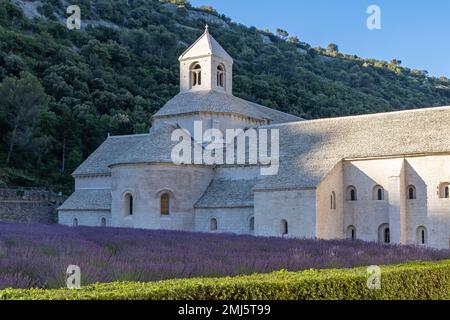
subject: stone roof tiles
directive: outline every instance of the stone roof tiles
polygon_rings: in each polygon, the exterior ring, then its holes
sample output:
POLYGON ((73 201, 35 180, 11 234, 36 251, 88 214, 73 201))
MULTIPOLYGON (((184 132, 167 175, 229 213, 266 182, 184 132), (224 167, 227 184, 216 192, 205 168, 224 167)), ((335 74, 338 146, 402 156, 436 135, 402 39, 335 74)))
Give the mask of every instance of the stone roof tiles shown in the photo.
POLYGON ((450 152, 450 140, 448 131, 450 123, 450 107, 435 108, 425 109, 329 119, 306 121, 281 125, 268 126, 267 128, 278 128, 280 132, 280 167, 279 174, 274 176, 268 176, 256 185, 255 190, 263 190, 293 188, 315 188, 337 163, 344 159, 403 156, 410 155, 450 152))
POLYGON ((194 208, 225 208, 248 207, 253 207, 253 193, 252 189, 257 182, 257 180, 226 180, 218 179, 212 181, 212 182, 204 194, 196 204, 194 208))
POLYGON ((166 103, 153 117, 161 117, 195 113, 204 112, 226 113, 244 116, 259 120, 269 120, 269 123, 276 124, 303 120, 301 118, 282 112, 239 98, 227 93, 211 90, 203 91, 189 91, 180 93, 166 103))
POLYGON ((78 189, 57 209, 61 211, 78 210, 83 210, 87 211, 91 210, 95 211, 99 210, 104 211, 111 209, 112 196, 111 198, 111 190, 107 189, 78 189))

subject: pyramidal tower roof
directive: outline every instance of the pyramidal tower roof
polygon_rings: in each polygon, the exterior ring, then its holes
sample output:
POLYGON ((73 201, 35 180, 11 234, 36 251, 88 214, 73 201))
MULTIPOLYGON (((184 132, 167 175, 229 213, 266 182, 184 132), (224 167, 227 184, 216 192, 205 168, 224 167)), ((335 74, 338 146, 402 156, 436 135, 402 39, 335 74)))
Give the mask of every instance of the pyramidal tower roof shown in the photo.
POLYGON ((204 33, 179 57, 179 61, 181 61, 189 59, 193 59, 206 56, 215 56, 223 59, 232 63, 233 63, 233 59, 217 41, 213 38, 209 32, 208 24, 206 25, 204 33))

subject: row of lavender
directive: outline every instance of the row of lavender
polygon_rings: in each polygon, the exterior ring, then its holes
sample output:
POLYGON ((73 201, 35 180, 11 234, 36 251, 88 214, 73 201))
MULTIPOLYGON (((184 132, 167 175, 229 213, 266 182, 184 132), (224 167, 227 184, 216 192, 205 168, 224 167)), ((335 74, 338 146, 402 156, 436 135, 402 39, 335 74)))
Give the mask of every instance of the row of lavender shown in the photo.
POLYGON ((184 278, 202 276, 227 276, 243 274, 262 273, 283 269, 298 271, 311 268, 341 268, 375 264, 379 265, 397 263, 415 260, 437 260, 450 258, 450 251, 439 251, 413 247, 383 246, 370 243, 343 241, 288 240, 226 235, 195 234, 178 232, 96 228, 72 228, 60 226, 12 224, 0 223, 0 289, 9 287, 22 288, 38 287, 43 288, 56 288, 65 286, 67 268, 70 264, 81 266, 82 285, 95 282, 128 281, 151 281, 175 278, 184 278))

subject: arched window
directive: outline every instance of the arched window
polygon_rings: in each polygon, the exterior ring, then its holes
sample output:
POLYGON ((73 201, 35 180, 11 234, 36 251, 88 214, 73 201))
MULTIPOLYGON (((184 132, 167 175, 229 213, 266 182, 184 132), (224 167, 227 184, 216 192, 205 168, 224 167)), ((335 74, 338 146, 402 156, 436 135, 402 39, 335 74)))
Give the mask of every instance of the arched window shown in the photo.
POLYGON ((378 185, 379 186, 375 186, 373 190, 373 199, 379 201, 383 201, 385 198, 384 189, 383 187, 378 185))
POLYGON ((330 199, 330 208, 331 210, 335 210, 336 208, 336 196, 334 190, 331 194, 330 199))
POLYGON ((408 188, 408 198, 409 200, 413 200, 416 199, 416 188, 412 185, 411 184, 408 188))
POLYGON ((77 227, 79 224, 78 218, 74 217, 76 218, 73 218, 73 222, 72 223, 73 227, 77 227))
POLYGON ((282 236, 288 235, 289 230, 288 229, 288 222, 286 220, 282 220, 280 224, 280 232, 282 236))
POLYGON ((356 228, 353 226, 349 226, 347 229, 347 239, 352 240, 356 240, 356 228))
POLYGON ((439 196, 440 198, 449 199, 450 197, 450 183, 446 182, 445 183, 441 183, 439 189, 439 196))
POLYGON ((191 67, 190 73, 191 81, 191 87, 200 86, 202 82, 202 75, 201 68, 200 64, 196 63, 191 67))
POLYGON ((163 193, 160 198, 160 211, 161 215, 170 215, 170 195, 167 193, 163 193))
POLYGON ((101 227, 106 227, 107 225, 107 221, 105 217, 102 217, 101 220, 101 224, 100 222, 101 227))
POLYGON ((223 65, 219 65, 217 68, 217 86, 220 87, 224 88, 225 86, 225 69, 223 65))
POLYGON ((124 207, 125 213, 124 211, 125 216, 132 216, 134 212, 134 205, 133 196, 129 193, 127 193, 124 198, 124 207))
POLYGON ((218 223, 216 218, 211 218, 210 223, 210 231, 217 231, 218 229, 218 223))
POLYGON ((255 228, 255 221, 254 217, 251 217, 249 220, 249 227, 250 231, 252 231, 253 232, 255 228))
POLYGON ((353 186, 349 186, 347 189, 347 200, 350 201, 357 201, 357 191, 355 187, 353 186))
POLYGON ((417 229, 416 235, 417 239, 417 244, 420 245, 426 245, 428 241, 427 228, 423 226, 419 226, 417 229))
POLYGON ((391 241, 390 236, 390 229, 389 224, 384 224, 379 227, 379 242, 383 244, 390 244, 391 241))

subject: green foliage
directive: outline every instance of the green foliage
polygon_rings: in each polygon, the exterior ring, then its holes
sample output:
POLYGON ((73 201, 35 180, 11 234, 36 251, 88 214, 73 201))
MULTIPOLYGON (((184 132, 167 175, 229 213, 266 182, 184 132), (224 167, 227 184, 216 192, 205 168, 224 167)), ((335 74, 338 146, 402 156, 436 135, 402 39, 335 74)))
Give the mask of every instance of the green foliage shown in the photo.
MULTIPOLYGON (((82 30, 69 30, 57 19, 66 16, 63 1, 42 0, 43 6, 38 11, 47 18, 28 19, 11 0, 0 0, 0 84, 12 78, 20 78, 22 72, 33 75, 44 89, 48 102, 34 122, 36 130, 23 143, 34 147, 14 148, 8 166, 22 170, 37 179, 32 183, 56 186, 57 191, 70 190, 72 183, 70 174, 110 133, 114 135, 147 132, 150 125, 150 117, 179 91, 178 55, 203 32, 205 23, 209 23, 211 33, 235 59, 234 76, 234 94, 240 97, 309 119, 379 112, 450 104, 450 84, 448 79, 428 77, 426 72, 401 67, 399 61, 387 62, 361 58, 319 48, 314 49, 280 29, 277 35, 231 22, 228 18, 209 9, 211 16, 195 14, 187 0, 92 1, 81 0, 76 3, 81 7, 82 21, 89 19, 93 23, 82 30)), ((5 163, 8 157, 12 129, 8 116, 0 111, 0 161, 5 163)))
POLYGON ((70 300, 74 299, 93 300, 267 300, 356 300, 364 299, 393 300, 415 300, 434 299, 439 300, 450 299, 450 261, 439 262, 420 262, 381 267, 381 290, 368 290, 367 285, 367 268, 332 270, 310 270, 296 273, 281 271, 269 274, 257 274, 250 276, 219 278, 202 278, 175 280, 147 283, 119 282, 86 286, 79 290, 58 289, 54 290, 34 289, 30 290, 8 289, 0 291, 0 299, 47 299, 70 300))
POLYGON ((6 123, 10 129, 7 135, 5 141, 8 146, 6 160, 6 164, 9 164, 15 148, 21 149, 28 154, 33 154, 39 161, 39 155, 45 146, 46 137, 42 135, 39 136, 39 129, 41 117, 45 115, 47 108, 48 99, 40 82, 36 77, 26 72, 21 72, 19 80, 15 76, 5 78, 0 85, 0 110, 6 123))

